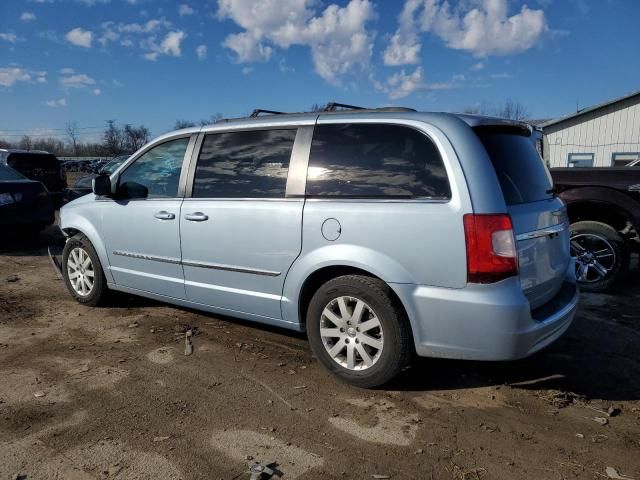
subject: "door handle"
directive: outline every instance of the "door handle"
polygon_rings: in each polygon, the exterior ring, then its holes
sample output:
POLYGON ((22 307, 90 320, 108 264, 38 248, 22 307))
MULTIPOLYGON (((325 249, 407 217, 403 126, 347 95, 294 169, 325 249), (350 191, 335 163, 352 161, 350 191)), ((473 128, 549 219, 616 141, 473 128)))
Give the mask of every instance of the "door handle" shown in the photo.
POLYGON ((201 212, 196 212, 189 214, 185 214, 184 218, 189 221, 193 221, 200 222, 208 220, 208 216, 201 212))
POLYGON ((175 214, 165 211, 158 211, 154 216, 155 218, 163 220, 171 220, 175 218, 175 214))

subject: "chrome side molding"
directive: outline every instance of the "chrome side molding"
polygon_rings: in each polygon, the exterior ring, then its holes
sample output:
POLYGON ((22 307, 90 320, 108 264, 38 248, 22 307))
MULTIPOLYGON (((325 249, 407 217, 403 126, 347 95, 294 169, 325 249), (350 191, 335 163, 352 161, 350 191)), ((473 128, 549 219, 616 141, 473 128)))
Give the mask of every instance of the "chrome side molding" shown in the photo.
POLYGON ((187 260, 183 261, 179 259, 170 257, 152 256, 133 252, 121 251, 113 251, 114 255, 122 256, 126 257, 159 262, 175 264, 192 267, 213 269, 227 271, 275 277, 281 275, 281 272, 230 265, 220 264, 215 263, 197 262, 187 260))

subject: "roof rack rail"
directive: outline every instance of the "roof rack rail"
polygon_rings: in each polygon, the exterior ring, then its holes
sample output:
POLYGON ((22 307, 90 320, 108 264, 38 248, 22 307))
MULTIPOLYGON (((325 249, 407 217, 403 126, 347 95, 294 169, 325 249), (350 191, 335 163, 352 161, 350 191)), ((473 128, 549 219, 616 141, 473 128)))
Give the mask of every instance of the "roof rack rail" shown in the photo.
POLYGON ((325 112, 333 112, 337 110, 337 108, 341 108, 355 110, 364 110, 367 108, 358 106, 351 105, 335 102, 329 102, 324 109, 325 112))
POLYGON ((276 111, 263 109, 254 109, 250 115, 250 118, 254 118, 258 117, 261 113, 270 114, 276 114, 274 115, 280 114, 284 114, 285 112, 276 111))

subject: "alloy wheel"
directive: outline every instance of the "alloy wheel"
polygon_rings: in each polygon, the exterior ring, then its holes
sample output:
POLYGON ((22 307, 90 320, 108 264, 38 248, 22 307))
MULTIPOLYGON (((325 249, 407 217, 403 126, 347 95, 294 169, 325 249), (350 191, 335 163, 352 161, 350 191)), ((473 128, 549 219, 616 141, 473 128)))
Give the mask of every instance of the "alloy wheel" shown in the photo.
POLYGON ((76 247, 71 250, 67 259, 67 272, 70 283, 75 292, 82 297, 88 296, 93 290, 95 278, 95 271, 89 254, 82 247, 76 247))
POLYGON ((608 240, 601 236, 591 233, 580 233, 572 236, 570 246, 571 254, 574 258, 576 262, 576 277, 579 282, 586 283, 594 283, 603 280, 609 275, 616 265, 616 256, 614 248, 608 240))
POLYGON ((320 323, 320 334, 324 347, 331 358, 341 366, 350 370, 364 370, 370 368, 378 361, 383 350, 384 340, 381 322, 371 307, 361 299, 349 296, 340 296, 330 301, 323 310, 320 323))

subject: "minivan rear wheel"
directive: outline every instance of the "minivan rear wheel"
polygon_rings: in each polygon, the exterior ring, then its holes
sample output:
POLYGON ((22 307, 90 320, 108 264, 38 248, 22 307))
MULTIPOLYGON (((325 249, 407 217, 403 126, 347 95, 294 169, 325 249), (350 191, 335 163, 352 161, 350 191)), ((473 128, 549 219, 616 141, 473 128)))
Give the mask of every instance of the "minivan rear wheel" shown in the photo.
POLYGON ((80 303, 90 306, 95 306, 105 299, 108 291, 103 271, 97 254, 90 241, 83 234, 78 234, 66 241, 62 257, 62 272, 66 287, 73 297, 80 303))
POLYGON ((622 237, 614 228, 602 222, 588 221, 584 221, 571 224, 571 242, 570 249, 576 263, 576 278, 581 289, 585 291, 598 292, 606 291, 625 275, 629 264, 629 251, 622 237))
POLYGON ((404 311, 393 296, 389 286, 379 279, 358 275, 347 275, 332 279, 320 287, 312 298, 307 311, 307 332, 311 347, 318 360, 335 375, 351 384, 365 388, 371 388, 383 385, 396 376, 409 362, 412 352, 410 327, 404 311))

